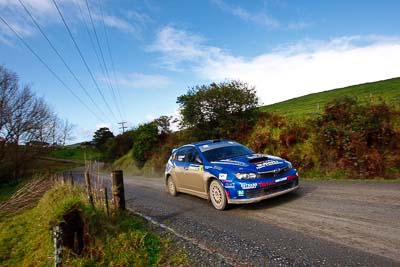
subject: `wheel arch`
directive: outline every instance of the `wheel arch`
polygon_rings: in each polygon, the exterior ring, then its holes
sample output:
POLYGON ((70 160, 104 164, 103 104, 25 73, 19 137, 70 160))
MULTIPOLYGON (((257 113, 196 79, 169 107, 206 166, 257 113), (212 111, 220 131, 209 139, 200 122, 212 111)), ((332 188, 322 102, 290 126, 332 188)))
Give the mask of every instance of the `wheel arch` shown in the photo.
POLYGON ((220 180, 216 177, 211 175, 211 176, 208 177, 206 181, 206 190, 207 198, 210 202, 209 189, 210 191, 210 185, 213 180, 215 180, 219 183, 220 183, 222 187, 224 187, 220 180))

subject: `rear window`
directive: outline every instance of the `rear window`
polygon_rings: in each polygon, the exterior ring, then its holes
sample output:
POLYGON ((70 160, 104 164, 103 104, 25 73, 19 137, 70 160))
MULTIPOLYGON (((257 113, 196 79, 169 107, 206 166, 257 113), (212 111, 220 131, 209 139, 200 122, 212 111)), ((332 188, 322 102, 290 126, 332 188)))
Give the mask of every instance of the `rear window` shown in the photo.
POLYGON ((232 158, 245 155, 253 154, 254 152, 248 148, 242 145, 228 145, 224 146, 218 147, 203 152, 204 157, 210 162, 215 161, 232 158))

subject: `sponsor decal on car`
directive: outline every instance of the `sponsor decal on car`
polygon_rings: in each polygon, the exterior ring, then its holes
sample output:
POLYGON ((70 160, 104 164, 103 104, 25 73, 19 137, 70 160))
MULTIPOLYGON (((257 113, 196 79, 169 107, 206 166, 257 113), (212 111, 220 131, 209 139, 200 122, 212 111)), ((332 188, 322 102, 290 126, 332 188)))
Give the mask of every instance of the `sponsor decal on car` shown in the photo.
POLYGON ((227 174, 225 173, 220 173, 219 175, 219 179, 222 180, 226 180, 227 178, 227 174))
POLYGON ((259 185, 260 187, 264 187, 268 186, 273 185, 276 183, 272 181, 270 182, 260 182, 259 185))
POLYGON ((280 164, 280 162, 275 160, 266 160, 268 161, 264 161, 256 164, 256 168, 259 169, 269 166, 280 164))
POLYGON ((237 191, 238 195, 239 196, 244 196, 244 190, 239 190, 237 191))
POLYGON ((189 165, 189 168, 188 169, 192 171, 196 171, 200 170, 200 167, 195 165, 189 165))
POLYGON ((244 189, 252 189, 256 188, 258 184, 256 183, 240 183, 240 184, 243 190, 244 189))
POLYGON ((224 186, 226 189, 231 189, 235 188, 235 185, 232 183, 225 183, 224 186))
POLYGON ((276 183, 287 180, 287 177, 283 177, 285 178, 276 179, 275 181, 276 183))

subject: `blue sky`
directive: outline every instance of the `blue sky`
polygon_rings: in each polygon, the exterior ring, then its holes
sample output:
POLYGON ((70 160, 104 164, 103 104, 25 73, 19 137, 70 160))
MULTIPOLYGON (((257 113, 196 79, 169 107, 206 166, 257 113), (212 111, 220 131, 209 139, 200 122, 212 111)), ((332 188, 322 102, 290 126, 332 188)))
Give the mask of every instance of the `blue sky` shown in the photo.
POLYGON ((0 0, 0 14, 65 82, 95 112, 95 116, 73 97, 21 43, 2 21, 0 21, 0 63, 18 73, 23 84, 29 84, 38 95, 44 97, 59 115, 76 125, 74 141, 90 140, 93 133, 99 126, 109 126, 115 133, 119 133, 117 122, 124 120, 131 127, 151 120, 161 115, 178 115, 176 98, 192 86, 231 79, 239 79, 255 87, 264 105, 311 93, 344 86, 400 76, 400 23, 399 19, 400 1, 290 1, 280 0, 250 1, 209 0, 197 1, 157 1, 153 0, 133 1, 87 0, 108 72, 104 68, 85 0, 56 0, 78 44, 111 111, 107 108, 73 44, 61 20, 52 0, 20 0, 28 9, 102 111, 92 104, 90 100, 53 51, 20 4, 18 0, 0 0), (111 56, 108 52, 106 33, 108 37, 111 56), (97 52, 97 59, 91 40, 97 52))

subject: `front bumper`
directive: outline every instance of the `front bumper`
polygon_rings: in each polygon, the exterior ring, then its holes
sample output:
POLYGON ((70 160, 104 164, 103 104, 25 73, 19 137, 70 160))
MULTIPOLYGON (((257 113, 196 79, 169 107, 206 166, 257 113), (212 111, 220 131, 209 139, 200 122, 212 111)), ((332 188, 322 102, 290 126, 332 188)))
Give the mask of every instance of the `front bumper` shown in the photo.
POLYGON ((239 204, 254 203, 259 202, 263 200, 279 196, 296 190, 300 187, 299 184, 295 185, 295 186, 282 191, 275 192, 270 194, 263 195, 258 197, 242 199, 228 199, 228 203, 231 204, 239 204))

